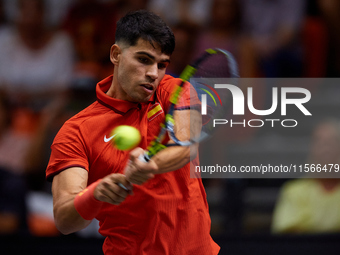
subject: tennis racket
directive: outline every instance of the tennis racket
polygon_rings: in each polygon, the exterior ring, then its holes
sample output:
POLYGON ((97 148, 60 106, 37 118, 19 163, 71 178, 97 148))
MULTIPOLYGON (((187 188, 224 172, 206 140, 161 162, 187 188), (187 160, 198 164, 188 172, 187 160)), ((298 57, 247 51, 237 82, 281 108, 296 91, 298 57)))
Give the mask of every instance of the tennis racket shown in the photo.
POLYGON ((150 144, 144 154, 140 155, 140 160, 147 162, 160 151, 170 146, 189 146, 202 141, 210 137, 216 130, 213 120, 224 118, 230 108, 232 95, 228 89, 222 89, 217 92, 214 83, 222 81, 219 78, 229 78, 228 82, 237 85, 238 71, 236 61, 230 52, 222 49, 214 48, 216 49, 208 49, 196 60, 190 65, 188 65, 180 75, 180 84, 175 87, 171 97, 169 109, 165 117, 165 122, 161 124, 161 129, 159 134, 150 144), (182 127, 189 127, 191 133, 183 137, 176 126, 176 121, 180 121, 182 127), (170 143, 164 144, 166 133, 174 143, 170 143), (187 115, 179 114, 185 110, 190 114, 187 115))

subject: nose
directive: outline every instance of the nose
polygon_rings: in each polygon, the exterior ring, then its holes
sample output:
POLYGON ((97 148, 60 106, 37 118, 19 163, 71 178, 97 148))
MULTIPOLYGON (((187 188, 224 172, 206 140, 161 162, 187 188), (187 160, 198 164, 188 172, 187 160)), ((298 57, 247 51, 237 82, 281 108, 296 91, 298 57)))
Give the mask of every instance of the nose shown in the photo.
POLYGON ((146 76, 153 80, 156 80, 158 77, 158 65, 156 64, 152 64, 154 65, 150 65, 147 70, 146 76))

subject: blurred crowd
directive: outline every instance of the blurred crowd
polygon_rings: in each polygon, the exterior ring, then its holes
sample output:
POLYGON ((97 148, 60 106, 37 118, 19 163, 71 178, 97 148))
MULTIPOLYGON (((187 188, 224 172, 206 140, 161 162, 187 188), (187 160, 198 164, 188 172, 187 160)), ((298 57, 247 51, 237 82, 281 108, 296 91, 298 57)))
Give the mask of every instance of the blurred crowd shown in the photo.
POLYGON ((109 55, 110 48, 114 41, 115 24, 119 18, 129 11, 141 9, 148 9, 160 15, 173 29, 176 39, 176 47, 167 73, 177 76, 194 57, 206 48, 217 47, 226 49, 234 54, 238 62, 241 77, 338 77, 340 73, 340 1, 334 0, 136 0, 0 0, 0 234, 10 234, 21 233, 42 236, 59 235, 53 224, 52 205, 49 183, 45 181, 44 173, 49 155, 49 148, 54 136, 65 120, 95 100, 95 86, 98 81, 111 74, 113 66, 110 62, 109 55))

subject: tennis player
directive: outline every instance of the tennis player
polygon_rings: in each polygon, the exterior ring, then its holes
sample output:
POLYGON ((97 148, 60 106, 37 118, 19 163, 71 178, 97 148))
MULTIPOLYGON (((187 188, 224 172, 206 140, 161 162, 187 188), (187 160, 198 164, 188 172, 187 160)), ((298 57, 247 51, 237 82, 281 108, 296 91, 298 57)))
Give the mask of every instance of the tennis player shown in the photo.
MULTIPOLYGON (((67 121, 60 130, 52 145, 52 151, 46 174, 48 180, 53 180, 52 189, 54 204, 54 217, 57 228, 64 234, 73 233, 86 227, 95 217, 100 223, 99 232, 106 237, 103 246, 104 254, 142 254, 155 255, 178 254, 213 255, 218 254, 220 248, 210 237, 210 218, 204 189, 201 179, 190 178, 190 151, 188 147, 175 146, 166 148, 157 154, 147 163, 140 161, 138 157, 158 133, 168 107, 171 93, 180 80, 164 74, 175 46, 175 40, 171 29, 156 15, 147 11, 137 11, 126 15, 117 22, 115 44, 111 47, 110 58, 114 66, 113 75, 98 83, 96 89, 97 101, 67 121), (133 126, 140 130, 142 137, 139 147, 129 152, 117 150, 110 142, 110 133, 113 128, 122 124, 133 126), (126 190, 117 184, 125 185, 126 190)), ((186 136, 188 127, 178 121, 177 127, 186 136)))

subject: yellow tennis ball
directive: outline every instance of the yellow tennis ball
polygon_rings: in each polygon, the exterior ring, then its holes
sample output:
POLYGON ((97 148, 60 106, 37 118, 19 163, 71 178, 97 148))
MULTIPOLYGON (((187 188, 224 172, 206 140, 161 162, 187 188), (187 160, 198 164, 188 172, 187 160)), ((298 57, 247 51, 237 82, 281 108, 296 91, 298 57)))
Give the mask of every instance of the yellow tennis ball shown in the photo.
POLYGON ((112 142, 114 146, 120 150, 129 150, 134 148, 139 144, 141 140, 141 136, 139 130, 134 127, 126 125, 122 125, 113 129, 111 133, 111 136, 113 136, 112 142))

